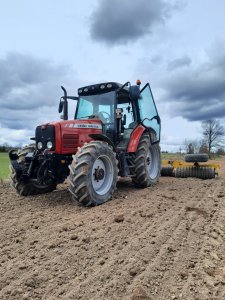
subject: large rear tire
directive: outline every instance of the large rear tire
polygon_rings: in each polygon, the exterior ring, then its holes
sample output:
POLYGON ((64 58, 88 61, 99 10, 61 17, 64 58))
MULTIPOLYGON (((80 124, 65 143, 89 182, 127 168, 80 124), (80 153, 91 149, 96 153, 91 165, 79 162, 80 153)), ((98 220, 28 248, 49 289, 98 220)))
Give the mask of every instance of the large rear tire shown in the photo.
POLYGON ((117 165, 116 155, 112 148, 106 142, 98 141, 92 141, 81 148, 73 158, 72 164, 69 166, 70 170, 69 181, 69 189, 74 199, 80 203, 85 206, 94 206, 102 204, 111 199, 111 198, 116 187, 118 170, 117 165))
MULTIPOLYGON (((24 196, 34 195, 46 193, 53 191, 56 187, 56 183, 52 183, 43 185, 38 184, 38 183, 35 179, 31 179, 24 181, 19 180, 16 175, 16 173, 12 165, 10 165, 10 173, 11 183, 12 185, 16 190, 19 195, 24 196)), ((21 165, 22 169, 25 163, 25 158, 28 153, 32 153, 34 152, 36 148, 35 144, 31 144, 17 151, 18 158, 17 162, 21 165)))
POLYGON ((134 156, 133 162, 134 164, 134 172, 135 176, 132 179, 134 183, 137 187, 144 188, 154 185, 158 182, 160 176, 161 166, 161 157, 159 143, 154 144, 152 145, 150 141, 150 137, 148 133, 144 133, 140 139, 137 151, 134 156))

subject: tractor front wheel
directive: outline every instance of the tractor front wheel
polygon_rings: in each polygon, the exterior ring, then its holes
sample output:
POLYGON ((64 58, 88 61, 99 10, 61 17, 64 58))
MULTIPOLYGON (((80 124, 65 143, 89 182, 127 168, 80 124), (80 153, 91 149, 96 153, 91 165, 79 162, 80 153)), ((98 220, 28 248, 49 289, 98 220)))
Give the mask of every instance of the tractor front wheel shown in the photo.
MULTIPOLYGON (((56 189, 56 183, 52 181, 41 184, 35 179, 31 179, 24 181, 22 181, 18 179, 15 171, 12 165, 10 165, 10 174, 11 182, 12 186, 16 189, 17 193, 21 195, 22 196, 27 196, 46 193, 50 192, 56 189)), ((17 151, 18 158, 18 162, 21 167, 24 168, 25 164, 25 158, 28 153, 32 153, 34 152, 36 148, 35 144, 31 144, 17 151)))
POLYGON ((154 185, 158 182, 160 176, 161 166, 161 157, 159 143, 151 145, 150 137, 148 133, 144 133, 140 139, 137 151, 134 156, 133 160, 134 168, 134 176, 132 179, 134 183, 137 187, 145 188, 154 185))
POLYGON ((70 165, 69 186, 69 190, 73 196, 74 199, 79 202, 85 206, 94 206, 99 205, 111 199, 113 193, 116 187, 118 170, 117 165, 116 155, 112 148, 105 142, 99 141, 92 141, 81 148, 73 158, 72 164, 70 165))

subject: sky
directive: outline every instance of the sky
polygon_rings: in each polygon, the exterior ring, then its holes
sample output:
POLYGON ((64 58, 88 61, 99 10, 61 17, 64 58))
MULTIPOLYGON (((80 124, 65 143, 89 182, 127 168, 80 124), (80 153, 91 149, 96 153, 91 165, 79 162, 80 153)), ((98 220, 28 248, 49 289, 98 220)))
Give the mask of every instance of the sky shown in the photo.
MULTIPOLYGON (((77 95, 77 89, 82 86, 109 81, 124 83, 129 81, 135 84, 136 79, 140 79, 143 86, 146 82, 150 83, 162 124, 161 147, 164 151, 177 151, 184 147, 184 140, 202 139, 201 121, 209 119, 217 119, 225 126, 225 0, 136 0, 92 0, 76 1, 72 0, 6 1, 0 0, 0 34, 1 38, 0 55, 0 144, 21 145, 29 143, 29 138, 34 136, 36 125, 59 119, 58 102, 62 95, 61 84, 67 89, 69 95, 77 95)), ((75 103, 69 103, 70 117, 74 115, 75 103)))

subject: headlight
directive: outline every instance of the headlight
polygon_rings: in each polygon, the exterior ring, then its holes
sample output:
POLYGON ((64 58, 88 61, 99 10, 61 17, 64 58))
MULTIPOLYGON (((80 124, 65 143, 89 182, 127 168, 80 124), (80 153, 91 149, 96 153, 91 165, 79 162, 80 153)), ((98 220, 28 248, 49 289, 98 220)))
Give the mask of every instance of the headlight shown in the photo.
POLYGON ((52 149, 53 145, 51 141, 48 141, 47 143, 47 147, 49 150, 52 149))
POLYGON ((44 147, 43 146, 42 142, 38 142, 37 145, 38 150, 40 150, 44 147))

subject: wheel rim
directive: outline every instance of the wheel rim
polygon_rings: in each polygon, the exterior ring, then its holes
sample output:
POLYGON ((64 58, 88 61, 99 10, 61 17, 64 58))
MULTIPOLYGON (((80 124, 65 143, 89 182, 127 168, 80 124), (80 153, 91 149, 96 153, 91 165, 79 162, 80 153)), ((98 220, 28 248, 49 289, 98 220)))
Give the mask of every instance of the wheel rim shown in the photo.
POLYGON ((147 170, 150 177, 151 178, 153 179, 157 177, 160 168, 159 163, 159 159, 157 151, 154 146, 150 146, 150 147, 147 152, 147 158, 146 156, 147 164, 147 170))
POLYGON ((95 192, 99 195, 103 195, 107 193, 110 189, 112 185, 113 181, 113 165, 109 158, 106 156, 101 156, 97 159, 96 159, 93 165, 92 170, 92 185, 95 192))

